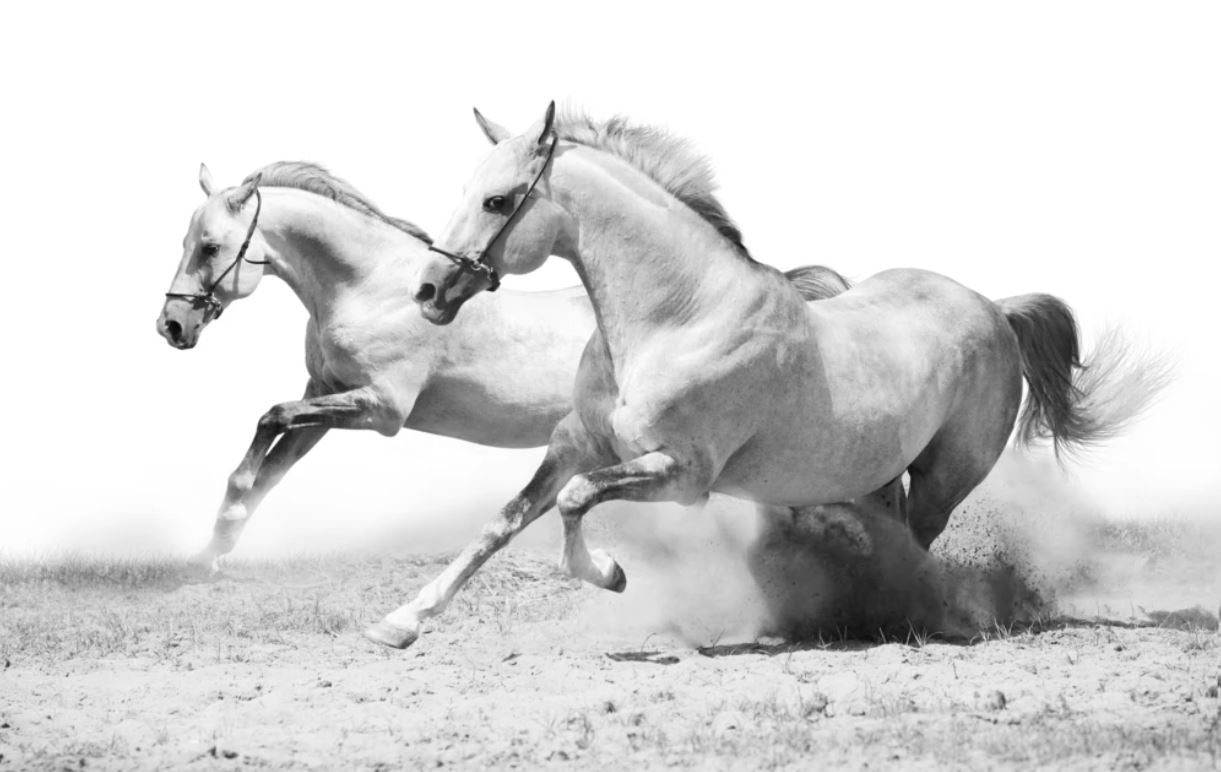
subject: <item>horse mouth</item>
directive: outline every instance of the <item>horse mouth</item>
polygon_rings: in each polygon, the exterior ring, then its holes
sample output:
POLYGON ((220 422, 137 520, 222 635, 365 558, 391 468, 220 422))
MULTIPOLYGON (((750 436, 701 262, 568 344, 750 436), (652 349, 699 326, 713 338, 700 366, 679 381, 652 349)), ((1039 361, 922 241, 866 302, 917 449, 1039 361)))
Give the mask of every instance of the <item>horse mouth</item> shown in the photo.
POLYGON ((450 304, 442 305, 434 303, 420 304, 421 314, 426 320, 435 325, 442 326, 450 324, 456 317, 461 304, 450 304))

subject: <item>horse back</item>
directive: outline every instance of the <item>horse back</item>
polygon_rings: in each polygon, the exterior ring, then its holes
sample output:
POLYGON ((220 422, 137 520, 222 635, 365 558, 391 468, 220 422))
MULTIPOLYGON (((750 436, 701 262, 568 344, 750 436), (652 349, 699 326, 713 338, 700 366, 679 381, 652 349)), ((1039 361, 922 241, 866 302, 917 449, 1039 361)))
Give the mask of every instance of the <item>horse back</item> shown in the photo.
POLYGON ((1020 379, 1019 357, 1014 333, 998 307, 989 299, 951 279, 932 272, 913 269, 896 269, 873 276, 842 295, 808 306, 814 332, 814 346, 828 391, 826 399, 840 410, 858 413, 858 421, 871 414, 906 414, 921 418, 931 426, 939 425, 965 388, 971 388, 982 372, 998 378, 1020 379), (1012 367, 997 366, 1007 361, 1012 367))

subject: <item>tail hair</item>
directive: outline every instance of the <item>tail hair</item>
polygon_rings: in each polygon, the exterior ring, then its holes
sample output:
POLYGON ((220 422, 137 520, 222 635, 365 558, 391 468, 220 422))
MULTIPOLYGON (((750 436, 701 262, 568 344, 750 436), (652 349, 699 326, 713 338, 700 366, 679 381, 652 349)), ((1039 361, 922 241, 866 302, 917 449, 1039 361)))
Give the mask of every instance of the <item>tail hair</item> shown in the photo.
POLYGON ((1133 342, 1116 325, 1105 329, 1100 333, 1085 360, 1085 366, 1076 374, 1075 385, 1081 395, 1081 411, 1094 418, 1089 442, 1105 442, 1121 434, 1143 416, 1175 378, 1175 363, 1168 354, 1133 342))
POLYGON ((1016 441, 1021 446, 1051 439, 1057 458, 1064 452, 1072 453, 1112 439, 1126 431, 1149 407, 1173 377, 1173 368, 1163 355, 1134 348, 1118 329, 1107 330, 1098 340, 1088 358, 1081 358, 1077 322, 1068 304, 1051 295, 1036 293, 996 301, 1017 336, 1028 393, 1017 423, 1016 441))

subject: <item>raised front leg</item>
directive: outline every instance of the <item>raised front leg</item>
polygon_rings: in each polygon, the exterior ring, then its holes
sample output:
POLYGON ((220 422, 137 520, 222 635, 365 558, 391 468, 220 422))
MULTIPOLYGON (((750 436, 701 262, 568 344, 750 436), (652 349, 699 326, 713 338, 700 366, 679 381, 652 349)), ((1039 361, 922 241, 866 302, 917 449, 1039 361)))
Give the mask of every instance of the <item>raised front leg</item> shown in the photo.
POLYGON ((558 506, 563 520, 565 539, 561 567, 570 574, 605 589, 620 592, 626 587, 626 576, 615 560, 603 550, 589 550, 584 542, 581 524, 583 516, 595 505, 606 500, 659 501, 674 501, 687 504, 699 501, 707 495, 712 479, 711 471, 699 462, 683 461, 663 451, 655 451, 623 463, 575 476, 564 486, 558 497, 558 506))
POLYGON ((597 451, 575 415, 569 414, 559 425, 554 432, 544 460, 527 486, 503 508, 497 517, 483 527, 480 537, 465 548, 442 572, 438 577, 422 588, 414 599, 366 630, 366 636, 378 643, 396 648, 406 648, 418 638, 423 620, 442 613, 457 592, 482 565, 514 537, 551 507, 560 488, 574 473, 603 464, 603 456, 597 451))
POLYGON ((251 515, 270 489, 278 483, 292 466, 310 450, 329 429, 370 429, 393 435, 406 419, 402 411, 370 389, 365 388, 334 394, 320 394, 321 387, 311 381, 302 400, 282 403, 273 407, 260 418, 254 438, 240 464, 230 476, 226 493, 218 514, 211 543, 196 557, 196 562, 215 572, 220 557, 232 550, 240 533, 251 515))

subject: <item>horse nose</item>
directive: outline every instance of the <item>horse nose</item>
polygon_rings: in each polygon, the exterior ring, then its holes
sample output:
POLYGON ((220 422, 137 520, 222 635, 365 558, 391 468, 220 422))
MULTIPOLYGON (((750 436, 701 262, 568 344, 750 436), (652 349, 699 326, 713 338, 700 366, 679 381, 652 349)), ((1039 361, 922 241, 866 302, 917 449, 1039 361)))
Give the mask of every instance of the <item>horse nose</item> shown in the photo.
POLYGON ((435 297, 437 293, 436 285, 430 282, 425 282, 420 285, 414 296, 414 301, 421 303, 429 301, 435 297))
POLYGON ((166 341, 176 348, 181 348, 184 341, 184 329, 181 323, 177 320, 169 319, 164 314, 157 320, 157 331, 166 341))

